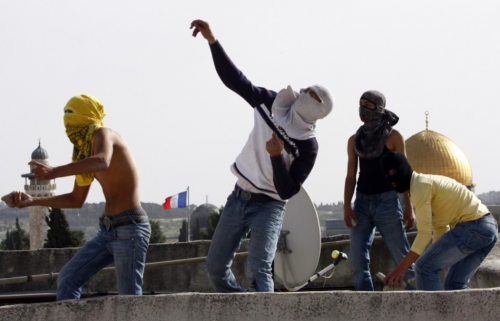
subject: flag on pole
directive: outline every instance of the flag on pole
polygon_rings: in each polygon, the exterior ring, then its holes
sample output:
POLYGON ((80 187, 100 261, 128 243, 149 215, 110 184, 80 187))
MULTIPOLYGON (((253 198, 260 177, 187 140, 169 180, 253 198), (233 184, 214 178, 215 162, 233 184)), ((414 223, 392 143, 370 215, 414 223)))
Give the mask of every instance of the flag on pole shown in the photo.
POLYGON ((186 208, 187 206, 187 191, 186 191, 175 195, 167 197, 163 206, 164 209, 166 210, 174 208, 186 208))

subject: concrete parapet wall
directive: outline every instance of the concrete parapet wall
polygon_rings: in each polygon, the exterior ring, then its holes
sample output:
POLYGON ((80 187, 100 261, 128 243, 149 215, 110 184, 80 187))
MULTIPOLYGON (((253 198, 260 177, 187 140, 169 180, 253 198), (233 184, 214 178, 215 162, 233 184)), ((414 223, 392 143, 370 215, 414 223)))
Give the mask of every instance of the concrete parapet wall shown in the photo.
MULTIPOLYGON (((67 248, 65 249, 43 249, 32 251, 0 251, 0 278, 10 278, 14 277, 59 272, 64 265, 77 252, 79 248, 67 248)), ((154 268, 145 270, 143 292, 148 293, 209 292, 213 290, 208 280, 204 263, 154 268)), ((195 241, 197 242, 166 244, 150 244, 147 255, 147 263, 163 261, 179 260, 207 256, 210 241, 195 241)), ((345 261, 338 265, 329 279, 319 278, 306 287, 310 289, 353 287, 349 262, 345 261)), ((395 266, 381 238, 376 238, 372 247, 372 260, 371 264, 373 275, 379 271, 386 273, 395 266)), ((349 247, 348 236, 338 236, 323 239, 330 244, 322 249, 317 271, 318 272, 332 263, 331 252, 336 249, 349 255, 349 247)), ((114 274, 101 274, 93 277, 84 287, 83 292, 92 292, 105 293, 118 291, 114 274)), ((57 285, 53 282, 44 281, 4 285, 0 285, 0 292, 55 291, 57 285)), ((238 259, 234 261, 232 270, 238 281, 247 288, 248 283, 245 276, 247 263, 245 259, 238 259)), ((246 251, 248 246, 248 240, 242 244, 241 251, 246 251)), ((285 290, 280 284, 276 284, 277 290, 285 290)), ((382 286, 381 281, 374 279, 380 289, 382 286)))
POLYGON ((21 320, 28 321, 43 320, 66 321, 77 320, 110 321, 135 320, 148 321, 167 320, 184 321, 200 320, 211 321, 253 321, 257 320, 278 321, 288 320, 329 321, 362 321, 368 320, 393 321, 457 321, 466 320, 497 321, 500 314, 500 289, 462 291, 432 292, 411 291, 407 292, 363 292, 341 291, 286 293, 205 294, 198 293, 161 295, 136 297, 132 296, 115 296, 84 300, 0 307, 0 320, 21 320))
POLYGON ((469 283, 469 287, 474 288, 493 288, 500 287, 500 243, 497 243, 496 245, 489 254, 471 279, 469 283))
MULTIPOLYGON (((68 248, 66 249, 43 249, 32 251, 0 251, 0 278, 8 278, 31 275, 59 272, 66 262, 77 252, 79 248, 68 248)), ((143 289, 144 293, 213 292, 207 277, 204 263, 193 264, 147 269, 145 273, 143 289)), ((210 241, 198 241, 187 243, 161 244, 150 244, 147 255, 147 262, 169 261, 206 256, 210 245, 210 241)), ((500 287, 500 244, 495 247, 471 280, 470 286, 474 288, 483 288, 500 287)), ((319 278, 305 288, 312 290, 317 290, 323 288, 348 288, 353 286, 349 261, 339 263, 329 279, 319 278)), ((376 236, 371 251, 371 271, 374 276, 378 271, 387 274, 395 267, 383 240, 376 236)), ((349 254, 349 243, 346 236, 339 236, 322 240, 328 243, 322 250, 317 270, 318 272, 332 263, 331 252, 337 250, 349 254)), ((105 293, 117 291, 116 282, 114 274, 101 274, 93 277, 84 287, 83 292, 92 292, 105 293)), ((56 291, 56 285, 52 282, 45 281, 3 285, 0 285, 0 293, 39 291, 56 291)), ((233 272, 240 283, 246 287, 248 283, 246 279, 246 259, 235 260, 233 267, 233 272)), ((374 277, 375 288, 380 290, 383 286, 380 280, 374 277)), ((241 251, 247 251, 248 242, 244 241, 241 251)), ((284 291, 284 287, 276 283, 276 291, 284 291)), ((414 235, 409 235, 410 242, 414 240, 414 235)))
POLYGON ((498 221, 500 221, 500 206, 498 205, 489 205, 487 206, 491 213, 495 218, 498 221))
MULTIPOLYGON (((56 273, 75 255, 79 248, 67 248, 63 249, 42 249, 31 251, 0 251, 0 278, 8 278, 31 275, 56 273)), ((144 275, 143 291, 148 293, 169 292, 208 292, 212 290, 206 274, 205 263, 191 264, 147 269, 144 275)), ((187 243, 161 244, 151 244, 148 249, 146 263, 186 259, 207 256, 210 241, 196 241, 187 243)), ((90 279, 84 286, 83 292, 94 292, 105 293, 117 291, 115 275, 109 274, 99 274, 90 279)), ((0 285, 0 293, 13 292, 44 291, 56 291, 56 283, 45 281, 43 282, 34 282, 0 285)), ((245 287, 246 283, 245 275, 246 260, 235 260, 233 272, 245 287)), ((246 251, 248 242, 243 243, 241 250, 246 251)))
MULTIPOLYGON (((31 251, 0 251, 0 278, 8 278, 31 275, 59 272, 64 265, 77 252, 79 248, 67 248, 65 249, 42 249, 31 251)), ((213 291, 207 277, 204 263, 155 268, 145 270, 143 292, 148 293, 209 292, 213 291)), ((147 255, 147 263, 154 262, 186 259, 207 256, 210 241, 196 241, 187 243, 161 244, 150 244, 147 255)), ((500 245, 498 244, 486 259, 470 282, 470 286, 474 288, 483 288, 500 287, 500 245)), ((337 266, 329 279, 319 278, 305 288, 312 290, 323 288, 348 288, 353 286, 349 260, 337 266)), ((371 250, 371 271, 374 276, 378 271, 386 274, 395 267, 384 242, 380 237, 376 237, 371 250)), ((339 250, 349 255, 349 244, 347 235, 324 238, 323 247, 318 265, 317 272, 332 263, 331 254, 332 250, 339 250)), ((114 274, 95 275, 84 287, 84 292, 95 292, 104 293, 117 291, 114 274)), ((13 292, 46 291, 55 291, 56 287, 54 283, 44 281, 4 285, 0 285, 0 293, 13 292)), ((245 277, 246 273, 246 260, 234 260, 233 271, 238 281, 247 288, 248 283, 245 277)), ((488 206, 491 212, 497 220, 500 220, 500 206, 488 206)), ((383 285, 377 278, 373 278, 376 289, 381 289, 383 285)), ((242 243, 241 251, 246 251, 248 247, 248 239, 242 243)), ((410 233, 409 240, 412 244, 415 234, 410 233)), ((277 291, 284 289, 281 285, 276 284, 277 291)))

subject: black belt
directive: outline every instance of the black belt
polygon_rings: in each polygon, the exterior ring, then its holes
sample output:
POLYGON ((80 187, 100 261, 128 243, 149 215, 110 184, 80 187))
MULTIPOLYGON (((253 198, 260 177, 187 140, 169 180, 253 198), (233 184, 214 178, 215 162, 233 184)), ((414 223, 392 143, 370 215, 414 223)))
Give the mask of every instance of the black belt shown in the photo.
POLYGON ((257 193, 253 193, 242 189, 237 185, 235 185, 235 187, 234 191, 235 195, 246 201, 250 201, 260 203, 264 203, 272 201, 277 201, 277 200, 271 197, 264 194, 257 193))
POLYGON ((104 226, 108 231, 113 227, 114 228, 121 226, 128 225, 136 223, 138 224, 141 223, 146 223, 149 221, 147 216, 139 216, 123 218, 117 219, 115 220, 106 216, 103 220, 104 226))
POLYGON ((103 222, 104 227, 109 231, 112 227, 116 228, 116 227, 128 225, 133 224, 146 223, 149 221, 146 212, 142 208, 138 208, 123 212, 117 215, 109 217, 107 216, 104 217, 103 222))

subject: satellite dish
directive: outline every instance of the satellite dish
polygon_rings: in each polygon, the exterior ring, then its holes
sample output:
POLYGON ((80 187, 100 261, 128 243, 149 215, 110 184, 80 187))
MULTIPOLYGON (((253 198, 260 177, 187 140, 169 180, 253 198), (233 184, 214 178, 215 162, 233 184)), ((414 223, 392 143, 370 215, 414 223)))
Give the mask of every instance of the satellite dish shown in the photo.
POLYGON ((288 201, 283 222, 277 251, 274 262, 274 276, 275 280, 282 284, 290 291, 295 291, 308 284, 309 279, 314 275, 318 265, 321 249, 321 231, 318 216, 314 204, 302 186, 300 191, 288 201))

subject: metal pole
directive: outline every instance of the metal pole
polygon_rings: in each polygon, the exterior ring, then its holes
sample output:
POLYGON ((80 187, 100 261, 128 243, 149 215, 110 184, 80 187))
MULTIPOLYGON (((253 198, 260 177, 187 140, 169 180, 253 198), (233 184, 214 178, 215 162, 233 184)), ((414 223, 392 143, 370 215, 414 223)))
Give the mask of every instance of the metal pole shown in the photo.
MULTIPOLYGON (((59 274, 60 273, 51 273, 49 274, 33 275, 0 279, 0 285, 7 284, 31 282, 51 280, 56 280, 59 274)), ((145 264, 145 269, 152 268, 181 265, 187 264, 191 264, 202 263, 206 261, 206 257, 198 257, 194 258, 182 259, 177 260, 154 262, 145 264)), ((324 243, 321 244, 321 249, 331 248, 341 246, 348 245, 351 240, 339 240, 341 241, 336 241, 324 243)), ((102 274, 113 273, 115 269, 114 267, 108 267, 99 271, 98 274, 102 274)), ((235 259, 242 259, 248 257, 248 252, 241 252, 235 254, 235 259)), ((407 235, 417 234, 417 232, 408 232, 407 235)), ((383 237, 380 236, 376 236, 375 239, 379 239, 383 237)), ((328 267, 321 272, 327 272, 328 267)))
POLYGON ((187 242, 190 242, 190 221, 189 204, 189 185, 187 188, 187 242))
MULTIPOLYGON (((53 281, 57 280, 59 273, 51 273, 49 274, 45 274, 24 276, 18 277, 6 278, 0 279, 0 285, 18 283, 45 281, 49 280, 53 281)), ((154 268, 180 265, 202 263, 206 262, 206 257, 194 257, 196 258, 181 259, 177 260, 165 261, 146 263, 145 266, 146 269, 150 268, 154 268)), ((114 273, 115 269, 114 267, 106 267, 98 272, 97 274, 105 274, 114 273)), ((235 254, 235 259, 242 259, 248 257, 248 252, 240 252, 235 254)))
MULTIPOLYGON (((350 239, 345 239, 347 240, 343 240, 328 242, 321 243, 321 249, 331 248, 335 248, 340 246, 349 245, 350 243, 350 239)), ((415 235, 419 232, 414 231, 416 232, 407 232, 406 235, 409 236, 415 235)), ((383 239, 381 235, 378 235, 374 237, 374 241, 377 240, 383 239)))

